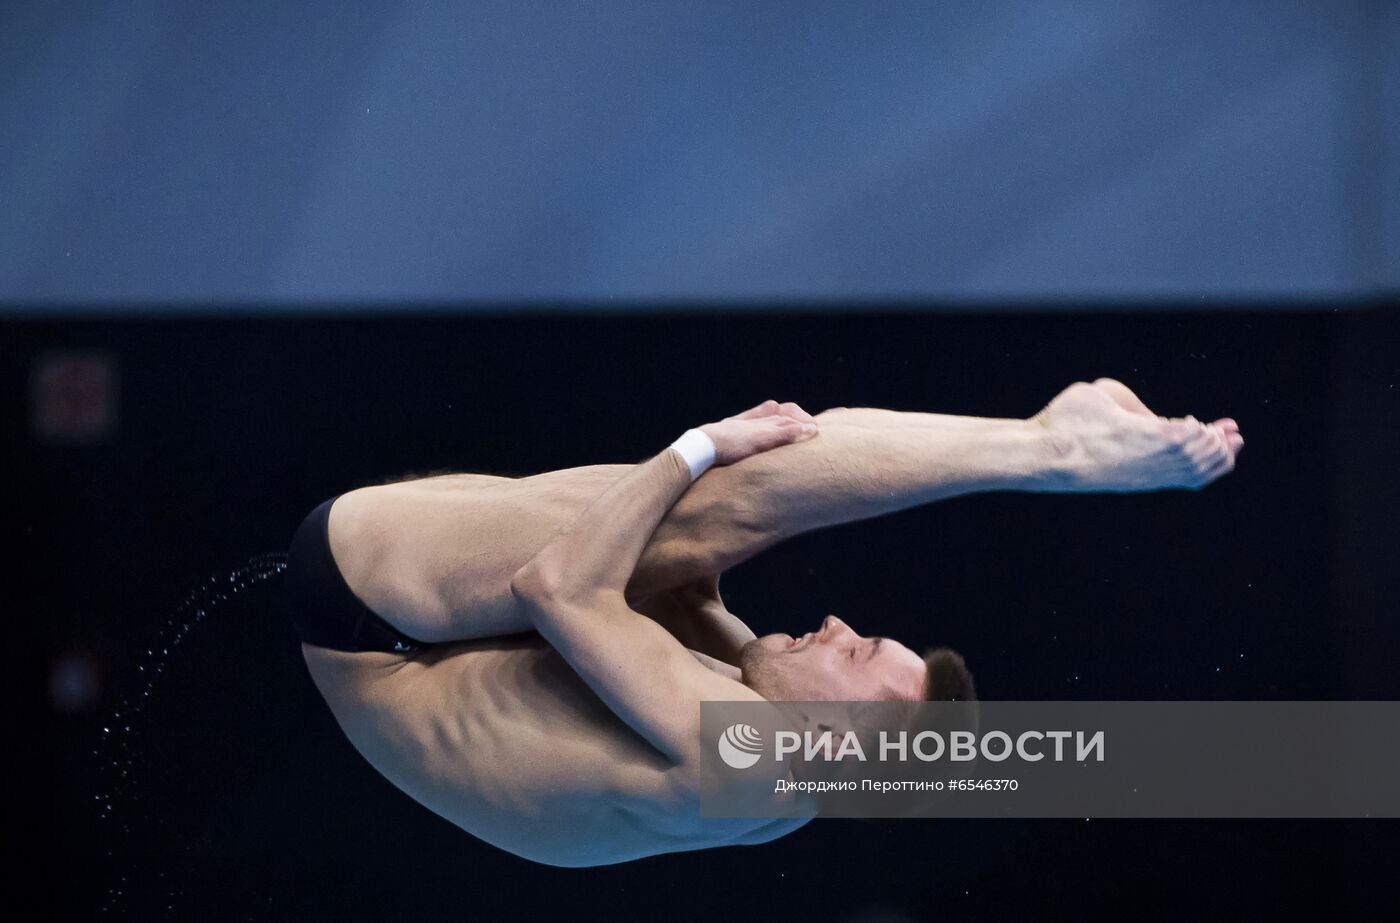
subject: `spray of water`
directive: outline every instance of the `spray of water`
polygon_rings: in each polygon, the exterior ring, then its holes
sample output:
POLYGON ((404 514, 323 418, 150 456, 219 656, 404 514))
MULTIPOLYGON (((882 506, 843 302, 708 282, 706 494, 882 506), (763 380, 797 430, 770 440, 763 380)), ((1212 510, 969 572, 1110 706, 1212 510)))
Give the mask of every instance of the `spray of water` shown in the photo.
MULTIPOLYGON (((286 553, 253 555, 245 564, 225 574, 214 575, 193 590, 165 621, 139 658, 135 678, 114 709, 99 725, 99 745, 92 752, 97 761, 100 786, 94 797, 100 826, 104 829, 110 879, 101 910, 110 916, 122 908, 139 871, 139 857, 134 855, 132 825, 138 822, 140 784, 148 706, 173 655, 195 627, 224 605, 286 570, 286 553)), ((175 882, 166 883, 171 908, 180 895, 175 882)))

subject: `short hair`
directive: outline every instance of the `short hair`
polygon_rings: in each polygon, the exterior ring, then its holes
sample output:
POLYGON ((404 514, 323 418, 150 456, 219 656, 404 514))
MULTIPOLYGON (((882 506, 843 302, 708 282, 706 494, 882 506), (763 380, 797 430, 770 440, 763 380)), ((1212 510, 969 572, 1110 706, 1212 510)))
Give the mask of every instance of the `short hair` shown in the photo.
POLYGON ((924 657, 926 672, 923 701, 977 701, 977 695, 972 675, 968 669, 962 656, 950 648, 941 647, 928 650, 924 657))
POLYGON ((946 647, 928 649, 924 657, 926 669, 921 698, 911 698, 902 694, 890 699, 850 706, 855 723, 873 735, 875 728, 893 726, 913 730, 935 729, 944 732, 952 730, 975 730, 980 724, 980 711, 973 677, 960 653, 946 647), (920 708, 920 703, 939 701, 973 703, 971 709, 959 709, 949 714, 950 724, 915 728, 915 724, 929 719, 928 711, 920 708))
MULTIPOLYGON (((883 731, 903 732, 910 735, 932 730, 945 738, 953 731, 977 731, 980 726, 980 708, 973 678, 962 656, 950 648, 941 647, 928 650, 924 657, 926 671, 921 700, 904 697, 848 705, 863 750, 868 753, 873 751, 877 734, 883 731), (925 708, 921 702, 952 702, 969 704, 954 708, 925 708)), ((861 779, 898 781, 908 777, 909 768, 903 761, 880 761, 871 763, 861 762, 855 765, 839 764, 832 779, 848 781, 858 773, 861 779)), ((900 811, 906 816, 934 816, 947 793, 931 790, 927 795, 902 799, 900 811)))

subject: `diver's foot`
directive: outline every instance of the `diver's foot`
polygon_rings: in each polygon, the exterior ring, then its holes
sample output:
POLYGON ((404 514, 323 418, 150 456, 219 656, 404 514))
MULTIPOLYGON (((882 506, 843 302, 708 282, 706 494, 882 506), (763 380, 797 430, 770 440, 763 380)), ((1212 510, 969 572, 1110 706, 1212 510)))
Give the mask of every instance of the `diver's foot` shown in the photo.
POLYGON ((1232 470, 1243 443, 1237 422, 1227 417, 1206 425, 1193 417, 1169 418, 1156 415, 1127 387, 1114 379, 1101 378, 1091 383, 1078 382, 1065 389, 1032 419, 1045 428, 1053 467, 1059 472, 1058 489, 1074 491, 1141 491, 1173 488, 1200 489, 1232 470))

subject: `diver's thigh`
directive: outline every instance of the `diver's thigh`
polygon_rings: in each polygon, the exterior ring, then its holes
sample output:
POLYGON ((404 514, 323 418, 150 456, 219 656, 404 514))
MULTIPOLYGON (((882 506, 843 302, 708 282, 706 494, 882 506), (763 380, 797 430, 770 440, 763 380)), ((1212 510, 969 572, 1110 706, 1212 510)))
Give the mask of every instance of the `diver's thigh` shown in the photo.
POLYGON ((353 491, 336 500, 329 523, 331 548, 349 587, 368 607, 406 635, 430 643, 472 640, 530 630, 531 626, 515 604, 509 585, 513 574, 623 473, 629 466, 595 466, 518 479, 471 476, 404 482, 353 491))

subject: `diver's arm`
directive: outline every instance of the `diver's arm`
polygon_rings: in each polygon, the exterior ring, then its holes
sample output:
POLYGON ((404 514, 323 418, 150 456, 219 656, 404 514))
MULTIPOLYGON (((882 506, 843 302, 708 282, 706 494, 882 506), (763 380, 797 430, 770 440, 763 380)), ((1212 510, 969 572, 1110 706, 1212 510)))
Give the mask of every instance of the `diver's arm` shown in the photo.
MULTIPOLYGON (((655 622, 628 607, 623 591, 642 551, 659 521, 692 483, 691 471, 677 450, 670 449, 631 470, 594 501, 567 530, 560 534, 514 575, 510 589, 529 621, 616 715, 665 754, 680 762, 693 758, 699 717, 696 702, 705 698, 745 698, 745 687, 700 665, 680 643, 655 622)), ((767 411, 765 404, 748 414, 703 428, 715 443, 717 461, 730 461, 814 435, 815 427, 767 411)))
POLYGON ((719 698, 728 697, 721 684, 738 685, 701 666, 667 630, 627 606, 622 589, 628 563, 634 563, 655 524, 690 484, 690 471, 678 454, 669 449, 630 472, 589 507, 577 522, 516 573, 511 582, 511 592, 529 622, 622 721, 678 764, 693 756, 699 709, 694 704, 710 686, 719 698))
POLYGON ((603 592, 621 593, 646 543, 659 521, 691 484, 691 474, 684 459, 674 449, 669 449, 637 466, 590 504, 574 523, 555 538, 514 575, 513 588, 528 587, 532 592, 545 591, 557 601, 588 602, 603 592))
MULTIPOLYGON (((663 517, 690 487, 693 477, 685 459, 674 446, 645 463, 633 467, 593 501, 573 523, 538 552, 520 571, 548 583, 552 593, 573 598, 590 596, 599 591, 625 591, 641 555, 663 517)), ((768 401, 743 413, 700 428, 714 449, 714 464, 724 467, 777 448, 789 453, 817 434, 818 425, 809 417, 804 420, 785 413, 776 401, 768 401)))

